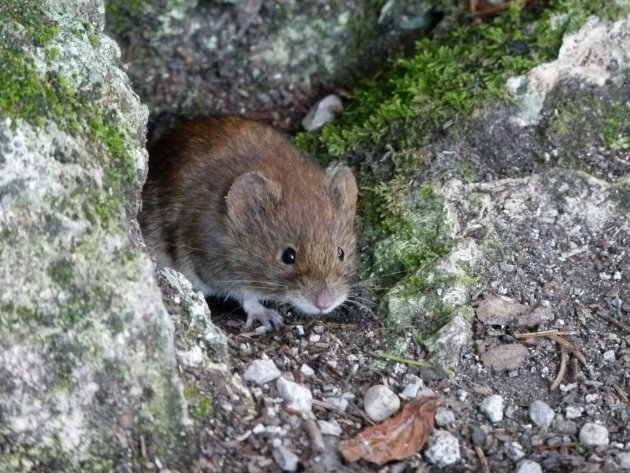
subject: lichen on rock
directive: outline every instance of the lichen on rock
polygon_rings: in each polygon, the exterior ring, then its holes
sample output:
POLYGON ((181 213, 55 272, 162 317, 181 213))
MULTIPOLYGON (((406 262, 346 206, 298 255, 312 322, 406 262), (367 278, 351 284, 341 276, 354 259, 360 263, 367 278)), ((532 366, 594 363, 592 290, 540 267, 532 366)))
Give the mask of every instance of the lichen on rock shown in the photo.
POLYGON ((53 470, 58 471, 105 471, 133 467, 156 458, 173 467, 186 464, 194 448, 187 436, 189 425, 181 384, 175 369, 172 326, 153 276, 153 264, 132 239, 138 232, 132 221, 138 206, 141 180, 145 172, 146 152, 141 148, 147 112, 131 89, 119 62, 119 47, 102 33, 104 9, 101 2, 75 0, 35 2, 8 1, 1 4, 0 77, 3 83, 0 93, 0 296, 0 433, 6 443, 0 456, 3 471, 53 470), (149 457, 141 459, 139 438, 147 440, 143 451, 149 457))

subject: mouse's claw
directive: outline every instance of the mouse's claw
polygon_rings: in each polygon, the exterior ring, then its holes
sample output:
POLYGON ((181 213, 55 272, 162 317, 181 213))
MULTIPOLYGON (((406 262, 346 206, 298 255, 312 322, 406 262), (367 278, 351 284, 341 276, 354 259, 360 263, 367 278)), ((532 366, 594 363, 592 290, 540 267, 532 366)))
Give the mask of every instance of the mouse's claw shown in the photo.
POLYGON ((275 328, 279 328, 283 326, 283 321, 282 317, 277 310, 267 308, 260 306, 261 307, 247 313, 247 320, 245 325, 245 329, 251 329, 255 321, 260 322, 264 332, 272 331, 275 328))

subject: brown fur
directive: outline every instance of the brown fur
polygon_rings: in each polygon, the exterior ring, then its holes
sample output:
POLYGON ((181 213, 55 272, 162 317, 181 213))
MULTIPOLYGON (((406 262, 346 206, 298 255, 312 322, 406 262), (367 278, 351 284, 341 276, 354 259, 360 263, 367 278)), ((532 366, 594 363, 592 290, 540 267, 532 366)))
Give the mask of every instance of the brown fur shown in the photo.
POLYGON ((156 256, 160 265, 169 265, 182 272, 195 283, 195 276, 211 289, 203 292, 241 298, 241 294, 255 292, 263 299, 290 303, 298 296, 311 297, 318 288, 329 287, 340 294, 348 294, 349 280, 355 269, 356 251, 353 224, 357 192, 356 184, 349 169, 342 166, 325 171, 306 159, 282 136, 268 127, 233 116, 218 116, 191 122, 169 132, 150 148, 149 175, 143 191, 143 208, 139 220, 149 248, 156 256), (297 255, 296 264, 288 265, 281 261, 282 252, 289 247, 295 248, 297 255), (341 262, 337 256, 337 247, 343 248, 346 258, 341 262))

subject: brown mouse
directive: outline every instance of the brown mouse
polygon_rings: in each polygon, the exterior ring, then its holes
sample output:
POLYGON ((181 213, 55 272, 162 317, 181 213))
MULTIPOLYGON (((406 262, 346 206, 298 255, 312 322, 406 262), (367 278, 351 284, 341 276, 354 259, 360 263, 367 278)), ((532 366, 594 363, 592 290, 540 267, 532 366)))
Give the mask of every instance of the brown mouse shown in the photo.
POLYGON ((139 219, 145 240, 159 267, 169 266, 183 273, 196 288, 208 296, 231 297, 239 302, 247 314, 246 329, 259 320, 267 329, 282 324, 282 318, 276 310, 264 307, 263 302, 287 303, 305 314, 327 314, 347 300, 356 259, 356 241, 353 223, 357 196, 357 185, 349 168, 341 164, 324 170, 304 157, 289 141, 269 127, 235 116, 215 116, 186 123, 162 136, 149 150, 149 173, 143 192, 143 207, 139 219))

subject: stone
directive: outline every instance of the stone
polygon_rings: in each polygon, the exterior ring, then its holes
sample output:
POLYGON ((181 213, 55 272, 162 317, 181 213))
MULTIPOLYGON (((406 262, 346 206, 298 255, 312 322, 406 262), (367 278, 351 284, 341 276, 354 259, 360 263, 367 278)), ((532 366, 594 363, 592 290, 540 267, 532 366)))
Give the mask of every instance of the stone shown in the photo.
POLYGON ((334 119, 336 115, 343 111, 343 105, 340 98, 333 94, 331 94, 318 101, 309 111, 303 119, 301 123, 304 129, 309 132, 315 131, 334 119))
POLYGON ((565 410, 565 415, 567 419, 575 419, 580 418, 584 410, 585 409, 581 406, 567 406, 565 410))
POLYGON ((350 402, 344 397, 330 396, 324 398, 323 401, 330 405, 334 408, 341 412, 345 412, 350 402))
POLYGON ((499 395, 495 394, 487 397, 481 402, 480 407, 481 412, 485 414, 493 423, 499 422, 503 419, 503 415, 504 403, 503 398, 499 395))
POLYGON ((519 316, 516 320, 517 326, 534 327, 554 320, 555 316, 553 310, 549 301, 543 301, 537 305, 530 311, 519 316))
POLYGON ((604 361, 609 363, 614 362, 616 358, 615 351, 613 350, 609 350, 603 353, 603 357, 604 361))
POLYGON ((527 306, 522 305, 507 297, 488 294, 479 304, 475 311, 477 318, 485 324, 490 325, 506 325, 520 315, 528 311, 527 306))
POLYGON ((531 460, 523 460, 518 463, 515 473, 543 473, 541 465, 531 460))
POLYGON ((310 390, 304 386, 281 377, 277 381, 277 389, 280 396, 288 405, 289 408, 302 412, 310 412, 312 408, 312 394, 310 390))
POLYGON ((248 366, 243 375, 244 379, 255 383, 259 385, 265 384, 278 378, 281 374, 273 361, 269 359, 259 359, 254 361, 248 366))
POLYGON ((521 460, 525 456, 525 452, 523 447, 520 443, 516 442, 511 442, 506 449, 506 455, 511 461, 515 463, 521 460))
POLYGON ((284 472, 293 472, 297 470, 299 462, 299 457, 285 446, 281 444, 274 447, 272 454, 275 461, 279 468, 284 472))
POLYGON ((521 344, 516 343, 503 345, 492 348, 481 355, 481 359, 484 365, 497 371, 504 371, 516 369, 521 366, 522 363, 527 355, 527 348, 521 344))
POLYGON ((337 437, 341 435, 342 431, 341 427, 334 421, 330 421, 318 420, 318 424, 321 431, 322 435, 329 435, 337 437))
POLYGON ((458 439, 449 432, 444 430, 434 430, 424 454, 428 462, 439 467, 442 467, 452 465, 456 463, 460 460, 460 451, 458 439))
POLYGON ((579 442, 586 447, 607 446, 609 443, 609 436, 608 429, 603 425, 592 423, 586 423, 581 427, 579 434, 579 442))
POLYGON ((462 348, 468 345, 472 339, 472 332, 470 324, 463 315, 458 314, 457 311, 451 320, 436 333, 436 337, 433 343, 427 344, 427 347, 432 356, 441 360, 442 364, 451 367, 458 367, 460 360, 460 356, 462 348))
POLYGON ((311 367, 305 364, 302 364, 300 368, 300 370, 304 376, 308 377, 313 376, 315 372, 314 371, 311 367))
POLYGON ((392 416, 400 407, 400 400, 397 395, 386 386, 384 385, 376 385, 369 388, 366 392, 364 398, 364 409, 370 418, 376 422, 380 422, 392 416))
POLYGON ((442 406, 437 409, 435 416, 435 422, 437 426, 441 427, 445 427, 450 425, 455 422, 455 414, 451 410, 442 406))
POLYGON ((618 452, 616 456, 617 461, 620 468, 624 470, 630 470, 630 452, 618 452))
POLYGON ((543 428, 548 428, 553 421, 555 414, 554 410, 550 406, 544 402, 539 400, 535 400, 530 404, 528 413, 530 418, 538 427, 543 428))

